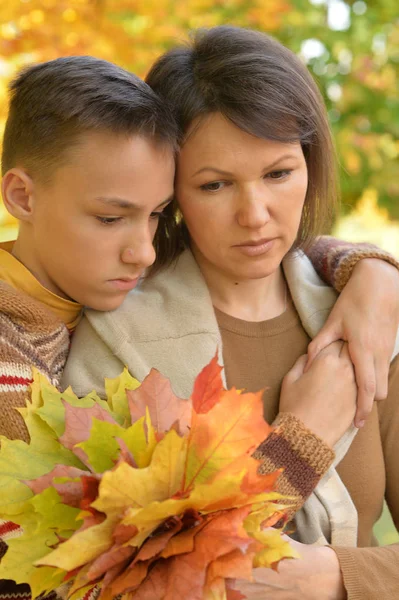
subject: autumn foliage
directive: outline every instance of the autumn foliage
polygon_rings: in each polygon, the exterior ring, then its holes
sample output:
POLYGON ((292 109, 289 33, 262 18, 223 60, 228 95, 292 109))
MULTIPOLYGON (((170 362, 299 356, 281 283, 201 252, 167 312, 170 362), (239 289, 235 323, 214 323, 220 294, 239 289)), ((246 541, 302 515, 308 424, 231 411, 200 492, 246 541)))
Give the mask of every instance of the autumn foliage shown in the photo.
POLYGON ((236 597, 226 584, 227 579, 251 579, 253 566, 275 567, 282 558, 296 555, 279 530, 268 527, 283 517, 283 507, 277 503, 281 497, 275 490, 278 472, 266 476, 257 474, 259 462, 250 455, 272 430, 263 418, 261 394, 247 394, 224 389, 216 358, 198 375, 191 400, 178 399, 174 394, 168 381, 154 369, 140 386, 126 371, 118 378, 107 382, 108 401, 103 401, 93 393, 80 400, 69 390, 61 394, 37 372, 32 389, 32 400, 22 412, 31 437, 31 444, 3 439, 0 454, 0 517, 19 524, 24 534, 9 541, 9 548, 0 566, 0 577, 30 584, 34 598, 69 581, 69 597, 78 599, 95 586, 100 586, 102 600, 110 600, 120 594, 135 600, 222 600, 236 597))

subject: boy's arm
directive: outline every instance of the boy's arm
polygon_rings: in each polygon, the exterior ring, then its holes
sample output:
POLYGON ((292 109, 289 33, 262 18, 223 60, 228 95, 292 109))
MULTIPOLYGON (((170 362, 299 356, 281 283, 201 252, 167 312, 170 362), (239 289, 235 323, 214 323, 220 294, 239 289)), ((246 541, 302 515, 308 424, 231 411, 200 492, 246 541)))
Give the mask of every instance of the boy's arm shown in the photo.
POLYGON ((370 413, 374 399, 383 399, 387 396, 389 364, 394 350, 399 322, 399 262, 396 258, 371 244, 352 244, 329 237, 320 237, 308 252, 308 256, 321 277, 341 293, 324 326, 308 347, 309 365, 320 351, 334 341, 341 339, 348 342, 350 355, 355 368, 358 391, 358 408, 355 420, 356 426, 362 426, 370 413))
POLYGON ((65 326, 46 306, 25 294, 16 290, 4 282, 0 282, 0 434, 12 439, 19 439, 28 440, 28 432, 21 416, 16 409, 25 406, 30 384, 32 380, 32 367, 36 367, 41 372, 46 375, 52 383, 58 384, 66 359, 69 347, 69 333, 65 326))
POLYGON ((306 252, 306 253, 320 277, 337 291, 341 292, 350 279, 354 268, 359 261, 364 259, 371 258, 379 259, 389 263, 399 269, 399 262, 393 255, 370 243, 352 243, 329 236, 320 236, 315 242, 306 252))

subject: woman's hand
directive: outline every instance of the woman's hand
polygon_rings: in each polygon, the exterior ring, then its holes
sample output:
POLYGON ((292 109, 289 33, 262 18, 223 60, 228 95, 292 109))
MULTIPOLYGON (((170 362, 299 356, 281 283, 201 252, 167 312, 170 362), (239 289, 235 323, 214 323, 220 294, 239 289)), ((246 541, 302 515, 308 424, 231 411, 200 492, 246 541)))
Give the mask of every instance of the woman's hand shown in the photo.
POLYGON ((280 397, 279 411, 292 413, 303 422, 305 426, 320 437, 332 448, 352 423, 356 410, 356 386, 353 366, 349 356, 348 345, 340 341, 331 344, 319 352, 306 372, 304 370, 307 360, 307 355, 301 356, 285 377, 283 381, 280 397))
POLYGON ((361 427, 371 412, 374 399, 382 399, 387 396, 389 367, 399 323, 399 273, 396 268, 385 262, 374 259, 363 259, 355 266, 351 277, 338 299, 325 325, 309 345, 307 370, 320 351, 334 341, 341 339, 348 342, 350 356, 354 365, 358 391, 355 425, 361 427))
POLYGON ((302 558, 296 559, 286 559, 281 561, 278 566, 278 572, 264 568, 253 569, 254 582, 239 580, 230 580, 228 584, 229 588, 239 591, 249 600, 346 600, 347 594, 345 590, 338 560, 334 551, 328 547, 322 547, 308 546, 289 539, 292 546, 296 548, 302 558))

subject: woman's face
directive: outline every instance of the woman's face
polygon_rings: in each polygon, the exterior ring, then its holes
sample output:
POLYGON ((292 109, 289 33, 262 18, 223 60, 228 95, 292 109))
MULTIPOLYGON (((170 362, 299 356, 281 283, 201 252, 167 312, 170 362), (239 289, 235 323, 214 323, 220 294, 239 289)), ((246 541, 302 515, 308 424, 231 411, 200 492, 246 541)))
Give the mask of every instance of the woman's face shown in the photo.
POLYGON ((283 143, 257 138, 244 132, 218 113, 213 113, 195 129, 182 147, 178 161, 176 185, 177 198, 192 240, 192 249, 201 267, 208 268, 232 279, 241 281, 266 277, 276 270, 296 239, 308 183, 306 162, 299 143, 283 143))

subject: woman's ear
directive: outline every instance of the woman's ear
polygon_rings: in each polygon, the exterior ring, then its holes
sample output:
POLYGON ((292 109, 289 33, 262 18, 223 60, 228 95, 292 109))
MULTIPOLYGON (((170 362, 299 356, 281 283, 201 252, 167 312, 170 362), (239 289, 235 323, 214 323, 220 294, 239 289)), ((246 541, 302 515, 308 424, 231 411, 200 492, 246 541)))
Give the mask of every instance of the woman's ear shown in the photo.
POLYGON ((4 204, 9 213, 17 219, 21 221, 30 221, 33 211, 33 193, 34 185, 30 176, 22 168, 12 168, 3 175, 1 188, 4 204))

